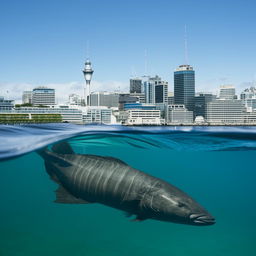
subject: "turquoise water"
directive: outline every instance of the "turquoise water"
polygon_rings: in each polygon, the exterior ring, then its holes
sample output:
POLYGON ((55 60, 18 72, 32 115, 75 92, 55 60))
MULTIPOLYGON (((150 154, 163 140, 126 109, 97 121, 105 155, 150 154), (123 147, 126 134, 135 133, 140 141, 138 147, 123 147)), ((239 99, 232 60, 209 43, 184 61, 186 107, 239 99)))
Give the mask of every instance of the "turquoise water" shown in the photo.
POLYGON ((0 208, 0 256, 89 255, 173 255, 177 256, 190 255, 226 255, 256 255, 255 239, 256 235, 256 204, 255 135, 255 129, 192 129, 181 128, 177 130, 168 128, 124 129, 116 127, 107 127, 88 126, 84 128, 72 126, 58 126, 54 131, 45 126, 19 127, 9 127, 0 128, 1 140, 0 144, 2 160, 0 164, 1 177, 0 182, 1 203, 0 208), (53 203, 57 186, 47 175, 42 158, 35 152, 38 148, 63 139, 68 140, 75 152, 116 157, 123 160, 133 167, 163 179, 180 188, 193 197, 213 215, 217 221, 215 225, 202 227, 168 223, 150 220, 138 223, 129 221, 122 212, 99 204, 79 205, 65 205, 53 203))

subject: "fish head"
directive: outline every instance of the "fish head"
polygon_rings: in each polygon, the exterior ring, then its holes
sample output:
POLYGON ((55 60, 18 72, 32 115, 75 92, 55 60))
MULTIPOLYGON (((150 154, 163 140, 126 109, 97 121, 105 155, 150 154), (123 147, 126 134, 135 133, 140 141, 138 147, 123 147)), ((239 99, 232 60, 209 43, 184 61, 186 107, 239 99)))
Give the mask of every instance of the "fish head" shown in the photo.
POLYGON ((161 189, 150 196, 150 201, 149 199, 147 203, 148 207, 146 208, 150 209, 152 217, 151 218, 160 220, 165 221, 178 223, 183 224, 195 225, 200 226, 213 225, 215 222, 215 220, 207 210, 206 210, 193 199, 182 191, 175 187, 171 187, 171 189, 161 189))

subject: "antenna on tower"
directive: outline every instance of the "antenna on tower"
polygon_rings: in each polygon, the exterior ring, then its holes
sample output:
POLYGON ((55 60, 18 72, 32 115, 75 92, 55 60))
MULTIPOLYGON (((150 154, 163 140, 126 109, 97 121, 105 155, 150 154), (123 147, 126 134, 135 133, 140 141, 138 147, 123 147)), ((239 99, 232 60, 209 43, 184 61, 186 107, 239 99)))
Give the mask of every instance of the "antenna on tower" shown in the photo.
POLYGON ((86 43, 86 58, 89 59, 89 40, 87 40, 86 43))
POLYGON ((184 30, 184 53, 185 63, 187 66, 189 62, 188 57, 188 47, 187 32, 187 27, 185 23, 184 30))
POLYGON ((144 65, 145 63, 144 70, 145 76, 147 76, 148 70, 148 60, 147 51, 145 48, 144 53, 145 62, 144 65))

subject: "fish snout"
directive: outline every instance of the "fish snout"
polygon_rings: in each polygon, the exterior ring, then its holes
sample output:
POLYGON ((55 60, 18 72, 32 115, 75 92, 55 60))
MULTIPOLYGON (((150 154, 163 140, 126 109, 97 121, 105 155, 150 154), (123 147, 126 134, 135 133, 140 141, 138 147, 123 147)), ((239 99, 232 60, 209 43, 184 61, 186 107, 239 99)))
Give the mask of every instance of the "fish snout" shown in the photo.
POLYGON ((215 224, 215 220, 211 215, 207 214, 191 214, 190 217, 191 220, 194 224, 199 225, 211 225, 215 224))

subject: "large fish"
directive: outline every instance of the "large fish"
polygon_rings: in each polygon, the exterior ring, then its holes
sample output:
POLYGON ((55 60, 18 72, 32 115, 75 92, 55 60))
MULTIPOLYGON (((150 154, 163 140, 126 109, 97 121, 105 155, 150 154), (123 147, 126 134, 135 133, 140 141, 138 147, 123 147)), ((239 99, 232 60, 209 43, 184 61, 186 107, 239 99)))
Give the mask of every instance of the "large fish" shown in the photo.
POLYGON ((47 172, 53 180, 59 184, 59 188, 56 191, 56 203, 74 203, 72 204, 100 203, 118 209, 125 211, 129 215, 136 215, 135 221, 140 221, 148 219, 195 225, 211 225, 215 223, 214 218, 202 207, 189 196, 174 186, 162 180, 135 169, 131 167, 124 162, 115 158, 90 155, 75 154, 67 142, 63 142, 53 146, 51 150, 43 149, 39 153, 44 159, 47 172))

